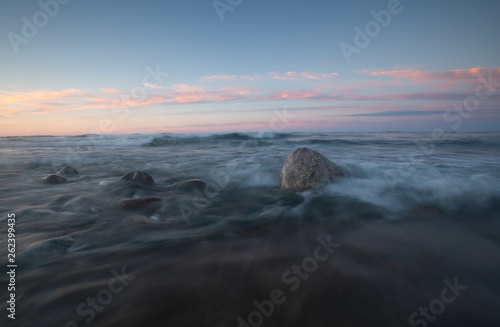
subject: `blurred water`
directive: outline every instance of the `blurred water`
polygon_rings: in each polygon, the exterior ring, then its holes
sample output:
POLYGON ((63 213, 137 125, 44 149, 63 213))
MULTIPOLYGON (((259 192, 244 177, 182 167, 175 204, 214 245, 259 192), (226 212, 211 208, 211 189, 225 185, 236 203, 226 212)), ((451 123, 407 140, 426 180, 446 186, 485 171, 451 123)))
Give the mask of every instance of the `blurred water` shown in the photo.
MULTIPOLYGON (((481 325, 494 326, 499 324, 500 276, 500 132, 447 133, 445 142, 434 143, 431 133, 368 133, 218 134, 188 135, 154 134, 61 137, 49 136, 0 138, 0 232, 7 236, 7 213, 15 213, 17 218, 16 241, 17 258, 16 321, 8 320, 5 308, 0 321, 16 326, 243 326, 238 317, 250 325, 273 326, 410 326, 409 316, 441 295, 445 279, 452 282, 455 277, 468 288, 431 321, 419 314, 412 325, 457 326, 481 325), (294 194, 281 193, 279 186, 281 166, 292 151, 301 146, 315 149, 350 171, 352 175, 323 189, 294 194), (290 290, 295 282, 284 283, 283 274, 311 256, 318 244, 317 236, 333 240, 341 246, 305 278, 295 275, 301 283, 297 290, 290 290), (138 210, 124 212, 116 207, 117 199, 161 196, 162 201, 138 210), (67 165, 75 167, 81 174, 60 185, 50 185, 40 182, 41 178, 67 165), (274 308, 271 314, 250 315, 257 309, 253 301, 264 302, 275 288, 282 290, 285 301, 274 308), (153 187, 135 185, 118 180, 122 175, 135 170, 148 171, 158 183, 153 187), (107 303, 105 296, 110 280, 123 270, 134 278, 107 303), (193 178, 203 179, 210 187, 205 192, 177 190, 171 186, 176 182, 193 178), (102 296, 94 309, 87 301, 98 294, 102 296)), ((7 276, 0 277, 2 304, 7 300, 7 276)), ((7 264, 7 237, 1 237, 0 257, 7 264)))

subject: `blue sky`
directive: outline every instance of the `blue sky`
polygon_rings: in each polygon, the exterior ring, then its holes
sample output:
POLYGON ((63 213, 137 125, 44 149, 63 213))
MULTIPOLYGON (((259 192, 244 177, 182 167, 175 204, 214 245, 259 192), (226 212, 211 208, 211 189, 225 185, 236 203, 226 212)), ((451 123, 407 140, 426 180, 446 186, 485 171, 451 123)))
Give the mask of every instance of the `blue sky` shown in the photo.
MULTIPOLYGON (((461 104, 481 83, 479 77, 500 82, 499 1, 426 1, 422 0, 348 1, 300 1, 220 0, 217 5, 233 9, 224 12, 222 21, 212 1, 68 1, 42 0, 49 13, 44 12, 38 1, 2 1, 0 14, 0 135, 59 134, 80 134, 91 131, 103 133, 166 132, 180 133, 201 132, 257 131, 269 125, 276 110, 285 108, 295 116, 282 127, 291 131, 354 131, 451 129, 453 117, 460 114, 458 110, 442 115, 455 104, 461 104), (374 18, 369 12, 385 10, 392 6, 399 9, 386 26, 381 26, 368 45, 346 59, 340 47, 342 41, 354 46, 355 26, 363 30, 374 18), (38 31, 29 37, 23 34, 24 16, 30 23, 39 18, 38 31), (147 84, 143 79, 154 70, 162 71, 161 81, 150 76, 147 84), (15 44, 12 40, 14 34, 28 42, 15 44), (112 128, 100 128, 104 119, 112 128), (59 11, 49 17, 56 5, 59 11)), ((500 103, 498 87, 494 83, 475 109, 461 115, 463 130, 498 130, 500 103)))

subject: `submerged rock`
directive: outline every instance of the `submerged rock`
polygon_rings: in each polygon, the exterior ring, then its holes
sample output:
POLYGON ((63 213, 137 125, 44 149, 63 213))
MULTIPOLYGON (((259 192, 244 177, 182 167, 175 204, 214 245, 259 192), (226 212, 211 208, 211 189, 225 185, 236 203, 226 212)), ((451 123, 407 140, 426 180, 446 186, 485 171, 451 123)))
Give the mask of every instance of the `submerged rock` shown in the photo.
POLYGON ((128 224, 133 224, 133 225, 137 224, 141 225, 146 224, 152 224, 156 223, 149 218, 145 216, 137 215, 135 216, 128 217, 124 219, 124 222, 128 224))
POLYGON ((348 171, 337 165, 321 154, 308 148, 298 148, 290 154, 283 166, 280 178, 282 191, 291 192, 295 192, 302 191, 316 187, 325 185, 332 182, 338 177, 346 176, 348 171))
POLYGON ((121 177, 122 180, 127 180, 139 183, 146 185, 152 186, 156 185, 156 184, 152 176, 146 172, 140 171, 133 171, 121 177))
POLYGON ((48 184, 59 184, 64 183, 68 181, 67 179, 61 176, 53 174, 52 174, 42 178, 42 181, 48 184))
POLYGON ((58 256, 64 253, 67 253, 68 249, 76 243, 76 241, 73 237, 69 236, 65 236, 63 237, 50 239, 38 242, 35 242, 27 246, 26 252, 23 252, 23 256, 31 262, 32 261, 39 259, 48 255, 56 255, 58 256))
POLYGON ((101 211, 105 210, 106 202, 102 200, 95 198, 87 196, 79 196, 81 197, 74 198, 66 202, 61 208, 62 211, 78 212, 97 213, 101 211))
POLYGON ((58 171, 57 174, 60 175, 79 175, 79 172, 74 168, 69 166, 65 166, 65 167, 58 171))
POLYGON ((143 208, 154 202, 158 202, 162 200, 162 198, 156 197, 146 197, 148 198, 128 199, 121 199, 117 201, 115 205, 118 209, 123 210, 135 210, 143 208))
POLYGON ((189 191, 195 188, 201 191, 206 187, 206 183, 199 179, 189 179, 191 180, 187 180, 181 181, 173 185, 176 187, 176 188, 189 191))
POLYGON ((161 226, 168 226, 172 224, 166 222, 156 221, 152 219, 142 215, 136 215, 125 218, 122 222, 129 225, 140 225, 161 226))

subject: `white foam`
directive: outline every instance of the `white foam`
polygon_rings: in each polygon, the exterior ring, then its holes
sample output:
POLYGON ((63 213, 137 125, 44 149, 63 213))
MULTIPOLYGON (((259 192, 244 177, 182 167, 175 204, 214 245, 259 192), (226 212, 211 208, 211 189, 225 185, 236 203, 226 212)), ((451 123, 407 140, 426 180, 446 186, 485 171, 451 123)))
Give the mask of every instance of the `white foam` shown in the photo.
POLYGON ((463 168, 460 174, 457 170, 442 171, 433 166, 424 164, 415 165, 413 173, 406 178, 401 177, 402 167, 400 163, 358 163, 356 169, 362 173, 355 176, 341 179, 337 182, 330 185, 326 188, 327 192, 344 195, 373 204, 382 206, 392 211, 396 211, 414 206, 433 204, 443 208, 453 209, 462 204, 481 205, 492 197, 500 197, 500 178, 487 174, 481 174, 463 175, 463 168), (399 180, 395 185, 393 180, 399 180))

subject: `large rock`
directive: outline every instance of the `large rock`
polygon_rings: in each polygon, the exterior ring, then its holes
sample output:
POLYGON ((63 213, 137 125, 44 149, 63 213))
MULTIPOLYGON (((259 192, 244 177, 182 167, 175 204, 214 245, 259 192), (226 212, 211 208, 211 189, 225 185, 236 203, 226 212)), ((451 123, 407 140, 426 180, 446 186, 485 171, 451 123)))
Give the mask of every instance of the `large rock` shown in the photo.
POLYGON ((156 185, 156 184, 152 176, 146 172, 140 171, 133 171, 121 177, 122 180, 127 180, 135 182, 146 185, 152 186, 156 185))
POLYGON ((80 173, 74 168, 69 166, 65 166, 65 167, 58 171, 57 174, 60 175, 77 175, 80 173))
POLYGON ((48 184, 59 184, 67 182, 67 181, 68 180, 61 176, 53 174, 52 174, 42 178, 42 181, 48 184))
POLYGON ((280 178, 282 190, 288 192, 299 192, 316 187, 325 185, 332 182, 337 178, 347 175, 347 171, 341 167, 335 164, 321 154, 308 148, 299 148, 290 154, 283 166, 280 178))
POLYGON ((146 207, 152 203, 161 201, 162 199, 158 197, 147 197, 149 198, 145 198, 129 199, 130 198, 122 199, 118 200, 115 205, 118 209, 123 210, 129 211, 134 210, 141 209, 146 207))
POLYGON ((199 179, 189 179, 191 180, 186 180, 175 183, 174 186, 179 189, 187 191, 190 191, 194 189, 198 189, 199 191, 203 191, 206 186, 206 183, 199 179))

